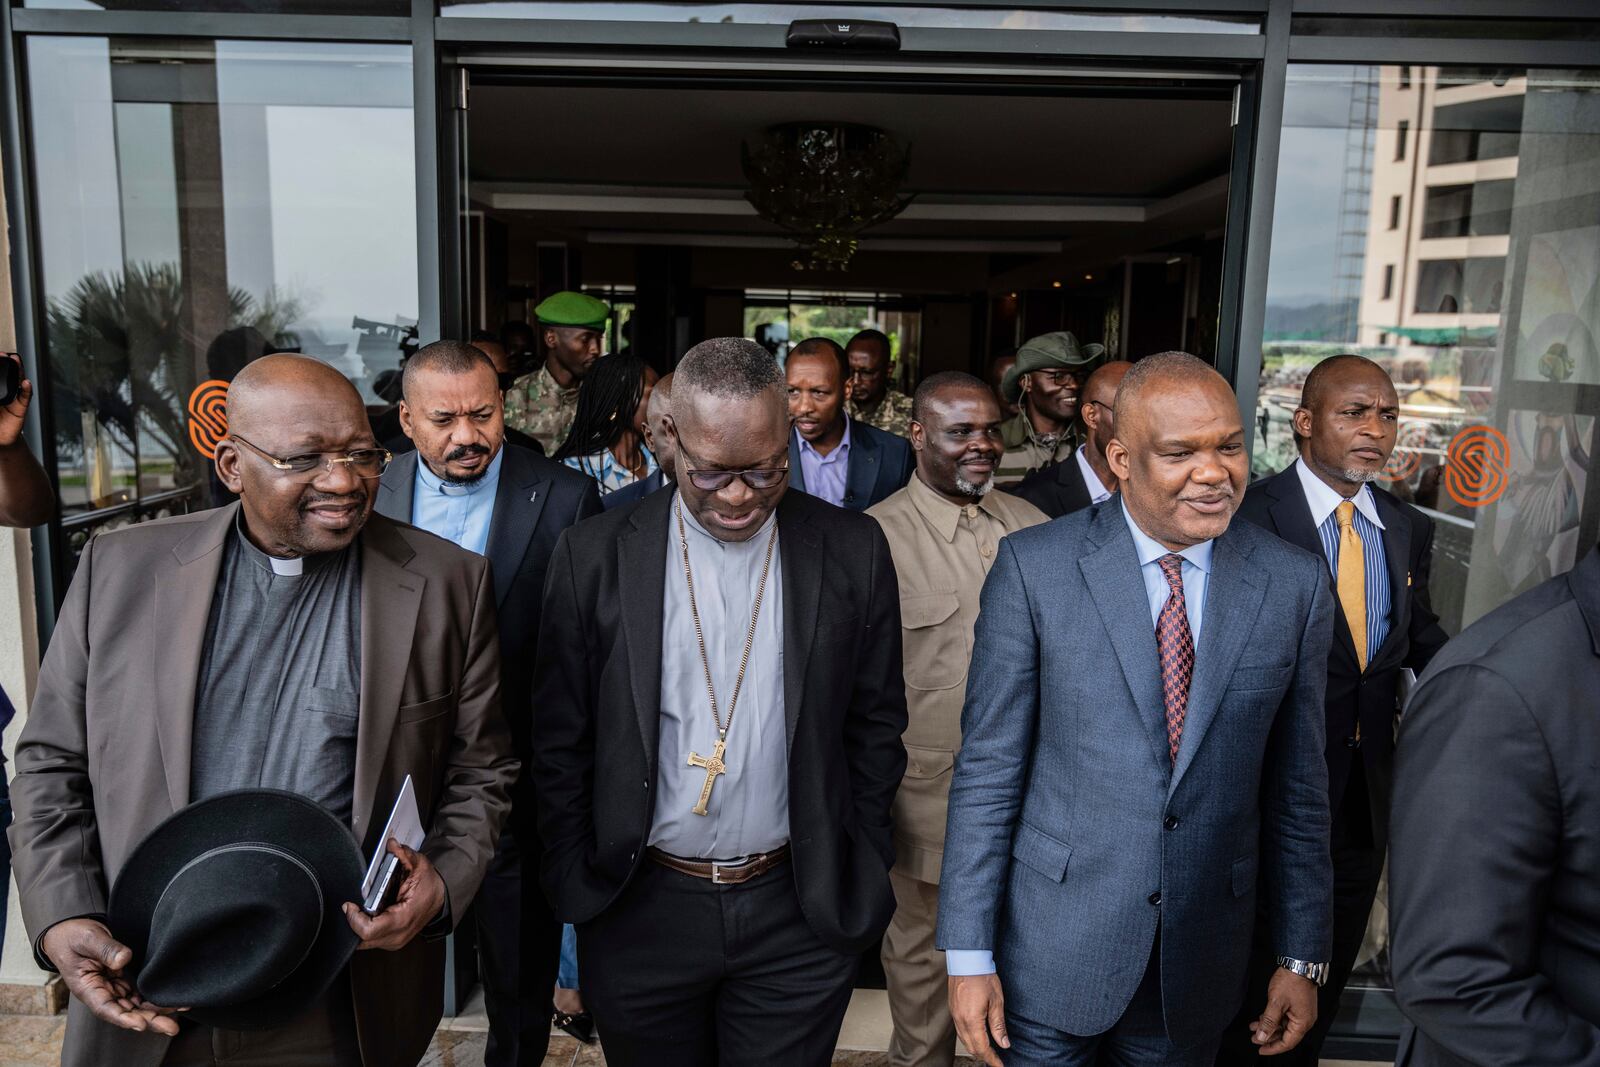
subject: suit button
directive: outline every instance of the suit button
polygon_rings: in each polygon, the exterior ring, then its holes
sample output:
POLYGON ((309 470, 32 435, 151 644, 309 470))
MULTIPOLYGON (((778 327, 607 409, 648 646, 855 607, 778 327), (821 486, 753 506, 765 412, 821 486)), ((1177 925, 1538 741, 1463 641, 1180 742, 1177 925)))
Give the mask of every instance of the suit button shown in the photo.
POLYGON ((1163 821, 1164 828, 1169 831, 1176 829, 1180 825, 1180 821, 1177 816, 1170 815, 1163 821))
POLYGON ((1162 902, 1162 894, 1158 891, 1151 894, 1148 898, 1148 902, 1152 905, 1159 906, 1162 902))

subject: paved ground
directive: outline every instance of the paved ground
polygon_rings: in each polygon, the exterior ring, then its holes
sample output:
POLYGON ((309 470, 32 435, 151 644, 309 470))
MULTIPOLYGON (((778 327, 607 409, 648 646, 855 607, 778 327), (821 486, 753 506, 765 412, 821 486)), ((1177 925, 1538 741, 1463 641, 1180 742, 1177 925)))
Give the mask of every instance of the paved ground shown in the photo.
MULTIPOLYGON (((839 1048, 832 1064, 853 1067, 887 1067, 888 1013, 883 991, 857 990, 842 1031, 839 1048)), ((65 1016, 0 1015, 0 1067, 55 1067, 58 1063, 65 1016)), ((486 1024, 479 1001, 473 1001, 462 1015, 445 1021, 420 1067, 479 1067, 483 1059, 486 1024)), ((598 1046, 583 1046, 563 1033, 553 1036, 544 1067, 603 1067, 605 1059, 598 1046)), ((1322 1067, 1383 1067, 1379 1065, 1323 1060, 1322 1067)), ((956 1063, 969 1067, 973 1061, 962 1057, 956 1063)))

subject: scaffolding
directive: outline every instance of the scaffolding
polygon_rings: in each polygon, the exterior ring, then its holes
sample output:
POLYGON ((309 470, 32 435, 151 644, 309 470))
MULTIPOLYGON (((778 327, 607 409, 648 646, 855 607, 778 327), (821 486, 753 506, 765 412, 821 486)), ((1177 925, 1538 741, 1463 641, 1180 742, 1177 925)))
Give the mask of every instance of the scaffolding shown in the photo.
POLYGON ((1354 343, 1359 340, 1359 311, 1364 279, 1366 244, 1372 209, 1371 194, 1379 92, 1379 67, 1375 65, 1356 66, 1352 79, 1346 134, 1343 173, 1338 215, 1333 287, 1339 340, 1354 343))

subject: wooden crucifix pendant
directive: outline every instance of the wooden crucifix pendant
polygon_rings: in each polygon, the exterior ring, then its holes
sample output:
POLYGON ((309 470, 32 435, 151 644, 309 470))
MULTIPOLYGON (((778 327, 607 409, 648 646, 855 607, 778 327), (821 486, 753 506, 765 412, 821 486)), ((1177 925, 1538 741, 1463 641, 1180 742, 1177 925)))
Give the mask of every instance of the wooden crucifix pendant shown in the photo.
POLYGON ((707 758, 691 752, 687 761, 688 766, 706 769, 706 778, 697 804, 691 809, 694 814, 704 816, 708 814, 708 804, 717 777, 726 773, 726 766, 723 759, 725 751, 725 741, 719 738, 714 745, 711 756, 707 758))

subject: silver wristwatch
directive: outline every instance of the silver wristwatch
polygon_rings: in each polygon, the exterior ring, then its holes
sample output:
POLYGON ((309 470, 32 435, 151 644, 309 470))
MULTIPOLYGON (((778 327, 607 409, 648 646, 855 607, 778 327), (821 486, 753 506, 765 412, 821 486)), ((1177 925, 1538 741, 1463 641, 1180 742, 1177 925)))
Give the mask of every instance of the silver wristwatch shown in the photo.
POLYGON ((1311 981, 1320 988, 1324 985, 1328 977, 1329 963, 1311 963, 1279 955, 1276 960, 1278 966, 1311 981))

